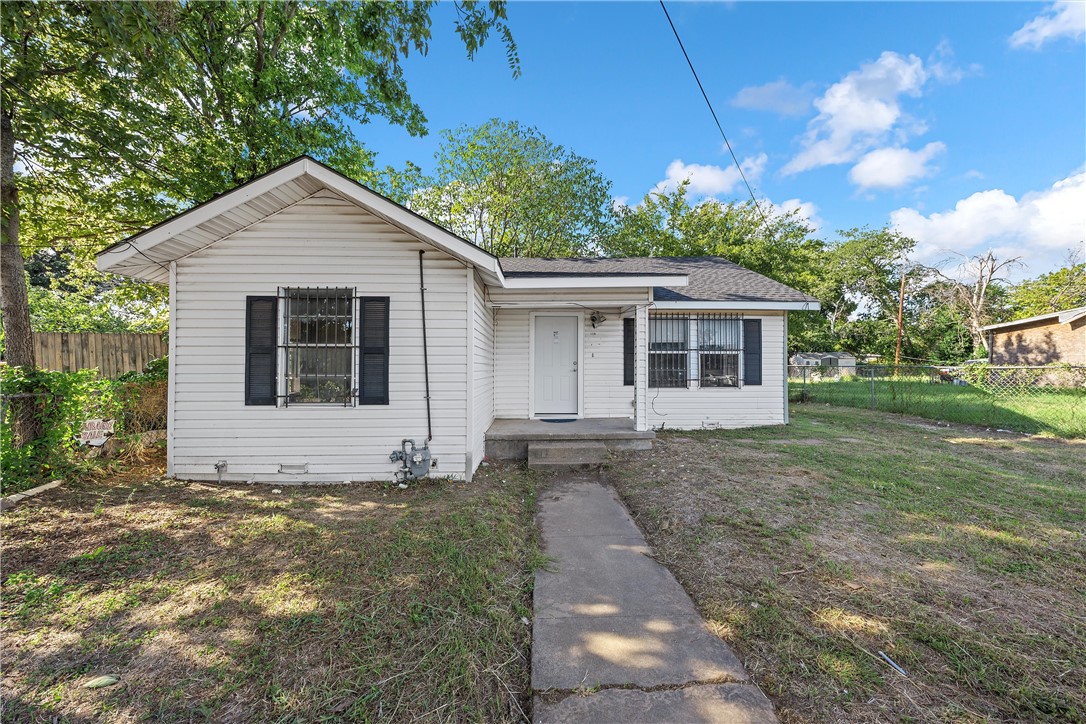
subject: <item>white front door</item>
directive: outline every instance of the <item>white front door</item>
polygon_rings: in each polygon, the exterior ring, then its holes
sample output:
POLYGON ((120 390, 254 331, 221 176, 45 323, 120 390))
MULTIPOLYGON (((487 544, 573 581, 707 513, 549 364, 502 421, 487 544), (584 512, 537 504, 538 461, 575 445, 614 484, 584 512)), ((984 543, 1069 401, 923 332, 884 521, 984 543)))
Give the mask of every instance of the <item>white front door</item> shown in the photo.
POLYGON ((578 413, 578 317, 570 315, 558 316, 536 316, 534 332, 534 414, 539 415, 566 415, 578 413))

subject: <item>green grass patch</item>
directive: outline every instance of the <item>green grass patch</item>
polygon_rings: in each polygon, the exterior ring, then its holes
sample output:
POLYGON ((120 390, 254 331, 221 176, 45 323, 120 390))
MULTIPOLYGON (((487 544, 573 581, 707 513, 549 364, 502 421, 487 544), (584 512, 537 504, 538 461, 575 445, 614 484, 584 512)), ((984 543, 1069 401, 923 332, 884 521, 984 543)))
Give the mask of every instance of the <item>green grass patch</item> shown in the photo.
POLYGON ((737 651, 784 721, 1081 721, 1086 719, 1086 557, 1086 442, 942 427, 881 412, 815 404, 795 406, 789 427, 662 433, 651 453, 631 454, 611 466, 609 474, 662 560, 672 568, 713 626, 737 651), (905 679, 878 655, 880 650, 909 672, 905 679))
POLYGON ((265 487, 139 482, 136 470, 114 486, 72 484, 37 504, 5 512, 3 603, 5 638, 3 669, 13 688, 5 694, 5 719, 123 719, 169 721, 246 717, 275 721, 409 721, 414 720, 523 721, 530 706, 531 589, 534 567, 543 561, 533 531, 535 477, 524 469, 493 467, 468 484, 432 480, 404 491, 376 486, 288 489, 280 495, 265 487), (120 685, 94 690, 80 686, 99 673, 120 676, 120 685))
POLYGON ((792 400, 859 408, 912 415, 929 419, 998 428, 1027 433, 1045 433, 1064 438, 1086 438, 1086 389, 1028 388, 1005 391, 991 391, 978 386, 949 384, 938 380, 934 373, 930 376, 907 376, 870 380, 857 376, 815 381, 789 380, 789 393, 792 400))

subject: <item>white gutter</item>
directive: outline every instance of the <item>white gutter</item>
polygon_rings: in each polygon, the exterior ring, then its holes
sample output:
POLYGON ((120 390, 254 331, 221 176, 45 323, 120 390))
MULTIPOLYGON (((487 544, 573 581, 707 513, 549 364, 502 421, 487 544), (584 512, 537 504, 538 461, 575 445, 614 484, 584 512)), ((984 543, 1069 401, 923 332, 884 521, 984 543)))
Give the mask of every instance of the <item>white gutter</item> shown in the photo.
POLYGON ((821 308, 819 302, 788 302, 780 301, 776 302, 754 301, 656 301, 653 307, 659 310, 780 310, 817 311, 821 308))
POLYGON ((589 289, 655 287, 683 287, 689 285, 689 277, 685 275, 662 275, 630 276, 587 275, 579 276, 504 277, 502 288, 515 290, 520 289, 589 289))

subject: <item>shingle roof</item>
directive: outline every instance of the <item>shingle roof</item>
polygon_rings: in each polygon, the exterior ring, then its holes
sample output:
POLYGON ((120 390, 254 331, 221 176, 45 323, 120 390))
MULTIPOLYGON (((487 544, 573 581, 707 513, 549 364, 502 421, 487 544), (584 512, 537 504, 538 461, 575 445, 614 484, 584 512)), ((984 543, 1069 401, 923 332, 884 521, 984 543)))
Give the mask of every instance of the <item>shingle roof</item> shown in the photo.
POLYGON ((816 299, 812 297, 720 257, 637 257, 633 258, 500 258, 503 274, 509 278, 521 277, 609 275, 615 276, 628 275, 680 274, 689 276, 689 286, 679 288, 655 287, 655 301, 799 302, 817 303, 816 299))

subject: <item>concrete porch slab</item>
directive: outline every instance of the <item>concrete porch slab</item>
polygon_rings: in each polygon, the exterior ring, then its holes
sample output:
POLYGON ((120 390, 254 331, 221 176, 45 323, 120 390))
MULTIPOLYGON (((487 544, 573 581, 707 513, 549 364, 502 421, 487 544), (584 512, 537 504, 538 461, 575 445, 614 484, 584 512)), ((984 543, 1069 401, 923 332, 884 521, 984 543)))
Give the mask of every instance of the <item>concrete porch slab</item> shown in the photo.
POLYGON ((511 439, 536 440, 560 439, 571 440, 602 440, 620 438, 645 439, 655 439, 654 431, 636 431, 633 418, 581 418, 563 422, 548 422, 537 419, 495 419, 486 433, 486 438, 494 440, 511 439))

